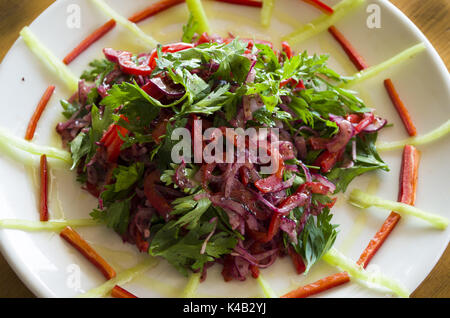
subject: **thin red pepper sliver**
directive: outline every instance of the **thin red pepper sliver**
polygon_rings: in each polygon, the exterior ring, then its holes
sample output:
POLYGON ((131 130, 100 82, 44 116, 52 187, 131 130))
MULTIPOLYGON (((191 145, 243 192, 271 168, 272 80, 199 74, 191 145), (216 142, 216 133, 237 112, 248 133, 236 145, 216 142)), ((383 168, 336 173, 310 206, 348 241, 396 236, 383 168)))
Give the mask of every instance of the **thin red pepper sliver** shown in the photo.
POLYGON ((144 183, 144 192, 146 197, 154 209, 156 209, 159 214, 165 218, 169 217, 169 214, 173 209, 167 201, 164 196, 161 195, 155 188, 155 183, 160 182, 160 175, 159 171, 155 170, 145 178, 144 183))
POLYGON ((31 118, 26 131, 25 138, 26 140, 31 141, 34 136, 35 131, 37 126, 37 124, 51 97, 55 89, 55 86, 51 85, 46 89, 46 90, 40 100, 31 118))
POLYGON ((410 136, 416 136, 417 132, 407 108, 406 108, 404 104, 400 98, 395 88, 391 79, 387 79, 384 81, 384 85, 389 95, 391 100, 401 119, 404 125, 406 130, 410 136))
POLYGON ((106 279, 110 279, 116 276, 116 272, 85 240, 75 231, 71 227, 67 226, 60 232, 60 236, 64 239, 81 253, 88 260, 96 267, 99 269, 106 279))
POLYGON ((358 54, 356 50, 344 36, 335 26, 331 26, 328 30, 333 37, 334 37, 344 50, 352 62, 356 67, 359 71, 360 71, 367 68, 368 66, 367 64, 362 57, 358 54))
POLYGON ((317 281, 313 283, 303 286, 284 295, 280 298, 305 298, 324 291, 335 287, 341 285, 350 281, 350 276, 346 272, 342 272, 324 278, 317 281))
POLYGON ((137 12, 127 19, 133 23, 137 23, 142 21, 143 20, 155 15, 156 14, 178 4, 185 2, 185 0, 161 0, 138 12, 137 12))
POLYGON ((291 48, 289 44, 287 44, 289 43, 284 41, 280 44, 282 45, 282 49, 285 53, 288 59, 291 59, 293 55, 292 49, 291 48))
POLYGON ((40 157, 40 207, 39 212, 40 210, 40 221, 44 221, 44 222, 49 220, 48 205, 48 169, 47 158, 45 154, 40 157))
POLYGON ((303 0, 303 1, 312 5, 319 9, 325 13, 330 15, 334 13, 334 10, 330 7, 321 1, 317 0, 303 0))
POLYGON ((98 40, 115 27, 116 21, 112 19, 101 26, 88 36, 75 48, 63 59, 64 64, 68 65, 70 63, 89 47, 98 40))
POLYGON ((289 246, 288 251, 289 254, 292 260, 297 273, 299 275, 305 272, 306 268, 306 267, 301 255, 298 254, 292 246, 289 246))
MULTIPOLYGON (((418 169, 420 158, 420 154, 414 146, 408 145, 404 147, 400 177, 398 201, 405 204, 414 205, 415 201, 417 181, 418 177, 418 169)), ((383 244, 398 222, 401 218, 399 214, 392 211, 378 231, 371 240, 361 255, 357 263, 365 268, 376 253, 383 244)))
POLYGON ((314 163, 314 166, 318 166, 320 167, 322 172, 325 173, 329 172, 335 165, 337 162, 342 153, 342 151, 333 153, 328 151, 329 150, 325 150, 324 152, 317 157, 314 163))
POLYGON ((123 288, 117 285, 115 285, 111 291, 111 296, 115 298, 139 298, 133 294, 129 292, 123 288))
POLYGON ((253 278, 257 279, 259 276, 260 272, 259 268, 255 265, 251 264, 250 266, 250 270, 253 278))

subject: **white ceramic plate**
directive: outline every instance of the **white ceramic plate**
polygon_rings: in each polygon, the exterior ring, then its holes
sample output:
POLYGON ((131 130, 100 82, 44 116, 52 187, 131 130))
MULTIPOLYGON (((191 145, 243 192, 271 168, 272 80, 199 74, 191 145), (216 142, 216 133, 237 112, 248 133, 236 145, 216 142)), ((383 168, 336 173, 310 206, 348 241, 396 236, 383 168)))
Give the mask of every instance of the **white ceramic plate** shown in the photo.
MULTIPOLYGON (((368 2, 336 24, 370 65, 374 65, 421 41, 427 43, 427 50, 359 86, 358 90, 368 105, 376 108, 377 113, 395 125, 379 134, 382 141, 398 140, 407 137, 401 122, 384 89, 382 82, 385 78, 392 78, 415 123, 420 134, 430 131, 448 119, 450 114, 450 80, 446 67, 425 37, 400 11, 387 1, 366 1, 368 2), (371 2, 381 8, 381 29, 366 28, 366 7, 371 2)), ((33 293, 40 297, 70 297, 104 283, 102 275, 77 252, 54 233, 31 233, 14 230, 0 230, 0 246, 10 265, 33 293), (80 269, 80 285, 73 284, 77 265, 80 269)), ((39 123, 34 142, 60 147, 60 142, 55 132, 55 124, 62 119, 58 100, 71 94, 58 79, 51 75, 19 38, 0 65, 0 110, 0 125, 18 136, 24 136, 27 123, 45 88, 50 84, 55 84, 57 89, 39 123)), ((420 284, 436 263, 449 241, 450 227, 445 231, 436 230, 421 221, 404 217, 372 261, 371 268, 397 279, 412 291, 420 284)), ((320 15, 318 10, 299 1, 278 0, 270 28, 266 30, 259 26, 259 9, 209 2, 205 6, 214 32, 224 35, 229 31, 236 35, 266 39, 278 44, 281 36, 320 15)), ((66 23, 71 11, 67 7, 75 1, 60 0, 52 5, 31 24, 31 30, 61 59, 88 34, 108 19, 87 0, 76 1, 81 11, 81 28, 69 28, 66 23)), ((450 171, 446 158, 450 158, 450 138, 445 138, 436 143, 421 147, 422 157, 420 167, 416 206, 449 217, 450 196, 449 189, 450 171)), ((0 154, 0 218, 15 218, 38 220, 37 170, 25 167, 0 154)), ((341 226, 335 247, 356 261, 389 212, 375 209, 363 211, 350 207, 342 196, 334 209, 334 221, 341 226)), ((74 173, 54 170, 51 178, 50 203, 51 217, 86 218, 96 203, 75 181, 74 173)), ((142 297, 176 297, 187 281, 162 260, 158 266, 124 287, 142 297)), ((144 257, 135 252, 135 248, 122 243, 118 235, 103 227, 78 229, 82 235, 118 270, 132 266, 144 257)), ((335 268, 319 262, 307 276, 297 276, 287 257, 262 273, 279 294, 336 272, 335 268)), ((385 198, 396 200, 401 156, 401 150, 381 154, 392 170, 388 173, 378 172, 359 177, 348 190, 357 187, 369 190, 385 198)), ((182 26, 187 20, 187 10, 184 3, 139 24, 142 29, 163 43, 179 41, 182 26)), ((208 279, 199 287, 199 296, 217 297, 224 296, 242 297, 263 295, 254 281, 224 283, 218 265, 208 271, 208 279)), ((106 46, 138 52, 144 50, 119 25, 100 41, 92 46, 69 66, 78 76, 92 59, 101 57, 101 49, 106 46)), ((352 75, 355 69, 338 45, 328 33, 324 32, 294 49, 306 50, 310 53, 331 53, 330 65, 342 74, 352 75)), ((387 295, 353 282, 321 294, 320 297, 376 297, 387 295)), ((140 0, 131 1, 107 0, 108 4, 127 17, 152 1, 140 0)), ((328 4, 333 5, 339 1, 328 0, 328 4)))

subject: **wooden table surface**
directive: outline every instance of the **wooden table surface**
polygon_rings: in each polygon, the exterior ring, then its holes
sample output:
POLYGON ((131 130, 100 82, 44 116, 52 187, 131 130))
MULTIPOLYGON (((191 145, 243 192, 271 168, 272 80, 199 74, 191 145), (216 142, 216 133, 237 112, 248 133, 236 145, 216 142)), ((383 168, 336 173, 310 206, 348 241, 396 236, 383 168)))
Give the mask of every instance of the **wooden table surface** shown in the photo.
MULTIPOLYGON (((442 58, 449 69, 450 63, 450 18, 450 0, 391 0, 391 2, 403 11, 421 30, 427 36, 442 58)), ((28 0, 20 1, 0 0, 0 40, 2 44, 0 48, 0 62, 17 38, 19 32, 22 27, 29 24, 55 0, 28 0)), ((434 269, 412 295, 412 297, 450 297, 450 249, 449 246, 434 269)), ((2 256, 0 254, 0 297, 35 297, 18 278, 2 256)))

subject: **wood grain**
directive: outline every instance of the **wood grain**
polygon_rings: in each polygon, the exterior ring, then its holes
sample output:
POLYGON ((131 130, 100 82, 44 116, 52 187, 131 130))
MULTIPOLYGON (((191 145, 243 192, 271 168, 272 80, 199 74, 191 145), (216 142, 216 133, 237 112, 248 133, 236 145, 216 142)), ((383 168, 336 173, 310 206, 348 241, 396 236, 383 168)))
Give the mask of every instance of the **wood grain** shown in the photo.
MULTIPOLYGON (((450 64, 450 18, 450 0, 392 0, 391 2, 401 10, 416 24, 432 43, 449 69, 450 64)), ((20 1, 0 0, 0 39, 2 44, 0 48, 0 62, 17 38, 19 32, 22 27, 29 24, 55 0, 28 0, 20 1)), ((412 297, 434 298, 441 297, 450 298, 450 246, 449 246, 434 269, 412 295, 412 297)), ((0 254, 0 297, 8 297, 20 298, 35 297, 19 279, 0 254)))

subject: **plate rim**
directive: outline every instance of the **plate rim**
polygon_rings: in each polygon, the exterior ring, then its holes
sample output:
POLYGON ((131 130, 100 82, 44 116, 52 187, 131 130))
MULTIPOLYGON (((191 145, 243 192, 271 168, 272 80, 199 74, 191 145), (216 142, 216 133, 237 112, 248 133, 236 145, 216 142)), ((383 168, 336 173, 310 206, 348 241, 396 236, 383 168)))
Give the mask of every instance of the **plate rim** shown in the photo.
MULTIPOLYGON (((38 276, 33 274, 27 267, 23 265, 15 255, 15 250, 9 247, 4 241, 5 231, 0 231, 0 251, 7 263, 13 271, 27 288, 38 298, 49 298, 53 297, 60 298, 56 295, 50 289, 38 276)), ((388 0, 377 0, 377 2, 381 2, 404 24, 411 30, 414 35, 419 37, 422 42, 427 46, 427 52, 431 55, 433 62, 437 63, 441 77, 446 77, 448 83, 450 83, 450 75, 447 67, 437 51, 430 41, 414 22, 402 11, 396 6, 388 0)), ((416 288, 411 294, 417 289, 430 274, 436 266, 438 262, 442 257, 450 242, 446 245, 442 244, 440 251, 433 261, 428 262, 432 265, 426 276, 424 277, 416 288)), ((56 8, 63 1, 55 1, 44 10, 28 25, 31 26, 45 14, 51 14, 50 12, 56 8)), ((0 63, 0 67, 8 57, 13 49, 17 46, 21 38, 20 35, 10 47, 0 63)), ((446 240, 450 241, 450 231, 446 240)))

